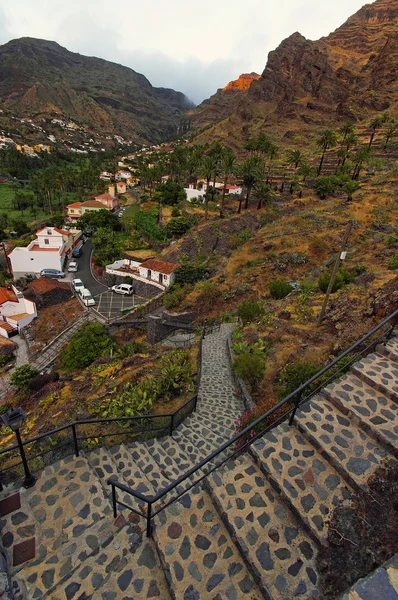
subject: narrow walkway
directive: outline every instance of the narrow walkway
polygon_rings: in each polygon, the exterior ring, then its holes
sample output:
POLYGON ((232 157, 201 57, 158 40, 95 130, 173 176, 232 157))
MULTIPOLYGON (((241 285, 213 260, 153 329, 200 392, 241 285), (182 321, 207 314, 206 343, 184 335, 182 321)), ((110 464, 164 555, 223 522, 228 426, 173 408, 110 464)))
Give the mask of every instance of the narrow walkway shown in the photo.
MULTIPOLYGON (((340 501, 349 502, 353 490, 366 493, 367 481, 381 464, 398 456, 398 341, 396 337, 354 365, 348 373, 331 384, 298 411, 296 421, 290 428, 286 421, 256 441, 247 452, 218 468, 199 484, 194 483, 207 472, 196 472, 192 489, 184 494, 190 481, 186 480, 179 486, 180 500, 168 505, 176 491, 168 493, 152 507, 154 511, 164 508, 153 520, 153 539, 145 538, 145 521, 121 506, 116 520, 112 516, 111 491, 108 480, 112 475, 135 491, 148 495, 156 494, 234 435, 236 418, 244 408, 235 393, 227 351, 227 339, 233 326, 225 325, 205 338, 203 346, 202 373, 197 410, 174 430, 172 436, 96 449, 77 458, 71 456, 45 468, 33 489, 19 490, 7 504, 1 520, 2 540, 19 599, 46 598, 53 600, 144 600, 148 598, 167 600, 324 600, 319 588, 316 558, 319 546, 327 542, 327 529, 331 513, 340 501)), ((134 509, 145 511, 145 504, 126 493, 118 492, 118 499, 134 509)), ((348 596, 349 600, 369 600, 361 584, 348 596)), ((394 579, 391 583, 398 596, 398 582, 394 579)))

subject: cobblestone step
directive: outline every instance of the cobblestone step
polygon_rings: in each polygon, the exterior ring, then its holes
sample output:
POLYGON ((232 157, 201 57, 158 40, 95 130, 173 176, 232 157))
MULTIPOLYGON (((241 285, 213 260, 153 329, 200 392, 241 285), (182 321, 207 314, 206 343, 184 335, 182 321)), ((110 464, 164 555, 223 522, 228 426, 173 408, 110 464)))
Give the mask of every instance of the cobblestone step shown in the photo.
POLYGON ((96 555, 111 544, 117 531, 117 526, 105 519, 89 527, 77 537, 67 542, 61 542, 53 552, 49 552, 43 557, 40 551, 38 557, 27 566, 25 566, 23 574, 26 582, 29 598, 37 598, 49 594, 51 598, 53 589, 67 581, 76 569, 80 569, 85 560, 92 555, 96 555))
POLYGON ((245 455, 212 474, 208 481, 211 496, 225 525, 236 543, 240 553, 247 563, 265 597, 275 600, 284 600, 288 598, 299 598, 306 600, 317 590, 317 578, 315 562, 317 549, 312 539, 303 532, 292 513, 283 505, 265 477, 249 456, 245 455))
POLYGON ((259 600, 263 598, 244 562, 238 553, 212 502, 205 492, 195 489, 188 497, 189 502, 185 507, 180 504, 175 504, 159 514, 159 520, 154 531, 154 537, 160 554, 163 567, 174 599, 179 600, 220 599, 259 600))
POLYGON ((381 344, 376 347, 376 352, 386 357, 394 362, 398 362, 398 337, 393 337, 385 344, 381 344))
MULTIPOLYGON (((186 421, 177 428, 173 433, 173 438, 178 444, 183 452, 188 458, 190 461, 190 468, 207 456, 216 449, 217 445, 216 443, 207 439, 206 434, 211 432, 205 428, 199 426, 195 427, 191 420, 190 424, 186 421)), ((222 438, 220 444, 223 443, 222 438)))
POLYGON ((128 445, 128 448, 135 463, 145 475, 151 484, 155 492, 157 492, 170 484, 170 480, 162 470, 157 462, 155 461, 147 450, 145 444, 134 442, 128 445))
POLYGON ((373 353, 354 364, 351 368, 351 373, 355 375, 385 395, 393 401, 398 402, 398 365, 387 358, 377 353, 373 353))
POLYGON ((344 415, 327 399, 318 395, 301 406, 300 410, 296 412, 295 424, 329 461, 351 485, 367 489, 366 483, 380 465, 383 459, 393 457, 344 415))
POLYGON ((157 441, 161 447, 168 455, 172 459, 179 470, 179 475, 186 472, 192 465, 190 459, 177 442, 173 437, 167 436, 169 437, 161 438, 157 441))
MULTIPOLYGON (((153 486, 142 471, 138 467, 134 461, 128 448, 123 444, 111 448, 110 451, 112 458, 116 465, 119 474, 118 478, 120 482, 141 494, 151 496, 155 494, 153 486)), ((141 512, 146 513, 147 505, 132 496, 130 496, 132 502, 141 512)))
POLYGON ((203 414, 209 417, 222 413, 223 423, 225 418, 226 423, 230 422, 234 424, 237 419, 243 411, 240 404, 239 405, 240 408, 239 413, 237 410, 233 410, 224 405, 217 405, 218 409, 220 409, 216 414, 215 412, 215 406, 213 402, 208 400, 202 400, 197 404, 196 414, 203 414))
POLYGON ((35 486, 24 492, 35 519, 39 525, 36 529, 37 533, 36 544, 37 552, 42 558, 60 544, 77 537, 93 524, 112 514, 111 506, 97 478, 93 472, 87 459, 83 457, 76 458, 72 456, 45 468, 35 486))
MULTIPOLYGON (((216 435, 222 440, 227 441, 233 437, 234 427, 230 425, 229 427, 224 424, 224 415, 215 415, 211 418, 201 413, 196 413, 196 411, 192 417, 192 421, 194 425, 199 424, 207 428, 211 432, 216 435)), ((190 421, 187 421, 188 426, 189 425, 190 421)))
POLYGON ((341 378, 328 385, 322 392, 331 401, 357 421, 362 427, 398 458, 398 405, 387 398, 383 394, 349 372, 341 378))
POLYGON ((140 600, 151 598, 170 599, 170 595, 159 560, 156 554, 154 543, 150 540, 143 540, 141 532, 137 534, 131 526, 126 525, 113 539, 109 545, 100 549, 85 560, 68 576, 67 580, 58 585, 44 597, 53 600, 125 600, 129 599, 140 600))
POLYGON ((308 440, 293 427, 289 427, 288 423, 283 423, 252 444, 249 451, 263 472, 270 477, 270 481, 292 509, 297 514, 316 540, 325 544, 327 533, 327 521, 331 512, 338 503, 351 497, 350 489, 345 483, 340 475, 321 455, 308 440))
MULTIPOLYGON (((112 454, 106 448, 98 448, 88 453, 87 458, 90 464, 93 468, 103 488, 105 495, 111 499, 112 489, 111 487, 107 482, 110 477, 113 477, 120 482, 124 482, 121 474, 118 470, 115 463, 112 458, 112 454)), ((141 504, 130 495, 119 490, 117 490, 117 498, 131 508, 141 510, 142 508, 141 504)), ((120 505, 118 507, 118 511, 122 512, 128 510, 128 509, 120 505)))

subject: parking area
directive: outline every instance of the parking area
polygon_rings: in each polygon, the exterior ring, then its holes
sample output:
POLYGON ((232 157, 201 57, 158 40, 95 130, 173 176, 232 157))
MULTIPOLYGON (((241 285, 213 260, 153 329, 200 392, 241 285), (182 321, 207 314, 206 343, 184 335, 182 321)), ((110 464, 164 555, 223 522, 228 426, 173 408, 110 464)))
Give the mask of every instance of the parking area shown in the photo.
POLYGON ((111 291, 105 291, 95 296, 94 297, 96 304, 93 308, 107 319, 115 319, 123 315, 123 309, 125 309, 141 305, 147 301, 147 299, 134 295, 130 296, 118 294, 111 291))

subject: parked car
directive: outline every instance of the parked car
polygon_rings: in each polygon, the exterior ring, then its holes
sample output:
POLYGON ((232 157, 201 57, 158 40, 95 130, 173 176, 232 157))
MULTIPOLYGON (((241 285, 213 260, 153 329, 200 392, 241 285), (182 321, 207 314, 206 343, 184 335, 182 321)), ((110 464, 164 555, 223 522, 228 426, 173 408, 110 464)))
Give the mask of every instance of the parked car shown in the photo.
POLYGON ((66 274, 62 271, 54 269, 43 269, 40 273, 41 278, 42 277, 57 278, 64 278, 66 274))
POLYGON ((71 261, 69 264, 68 268, 68 272, 77 272, 78 270, 78 263, 74 261, 71 261))
POLYGON ((72 252, 72 256, 73 258, 77 258, 81 257, 82 253, 82 251, 81 247, 77 247, 79 248, 75 248, 72 252))
POLYGON ((91 292, 86 288, 84 288, 80 293, 83 302, 86 306, 90 306, 95 305, 95 301, 91 294, 91 292))
POLYGON ((79 291, 84 289, 84 285, 82 281, 82 280, 77 278, 73 280, 72 284, 76 293, 78 294, 81 292, 79 291))
POLYGON ((118 284, 120 285, 116 285, 111 288, 113 292, 126 295, 130 295, 134 294, 134 286, 129 284, 118 284))

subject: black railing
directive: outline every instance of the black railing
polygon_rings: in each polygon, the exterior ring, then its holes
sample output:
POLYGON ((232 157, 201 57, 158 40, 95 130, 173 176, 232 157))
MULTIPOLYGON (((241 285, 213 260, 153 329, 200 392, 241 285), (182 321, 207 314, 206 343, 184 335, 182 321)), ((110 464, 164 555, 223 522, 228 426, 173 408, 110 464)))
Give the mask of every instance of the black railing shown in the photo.
MULTIPOLYGON (((197 365, 196 388, 193 396, 177 409, 170 413, 151 415, 76 420, 28 439, 22 440, 22 444, 27 453, 30 466, 32 471, 37 472, 46 466, 71 454, 78 456, 82 450, 90 450, 104 445, 108 447, 120 443, 127 438, 131 441, 148 439, 171 434, 187 416, 196 410, 197 398, 201 372, 201 363, 203 336, 202 330, 198 354, 197 365)), ((0 450, 0 492, 3 488, 3 485, 19 479, 23 473, 22 469, 23 465, 17 443, 0 450)))
POLYGON ((147 536, 151 536, 151 522, 153 518, 199 483, 215 470, 241 453, 269 430, 289 417, 289 424, 293 423, 296 412, 300 405, 306 402, 328 383, 337 377, 367 351, 378 344, 384 339, 385 343, 391 336, 398 319, 398 309, 349 348, 337 357, 307 381, 236 435, 156 494, 152 496, 141 494, 120 482, 114 477, 108 478, 107 483, 111 486, 114 516, 117 517, 117 505, 125 507, 146 519, 146 528, 147 536), (138 510, 118 499, 117 489, 135 498, 138 504, 146 504, 146 510, 138 510), (368 345, 370 338, 386 326, 391 326, 368 345), (175 494, 167 502, 163 498, 174 490, 175 494), (343 359, 356 352, 351 358, 342 365, 343 359), (154 510, 154 505, 160 502, 160 506, 154 510), (280 412, 286 406, 286 411, 280 412), (218 457, 222 458, 215 463, 218 457), (330 374, 325 378, 326 373, 330 374), (319 383, 314 387, 315 382, 319 383))

